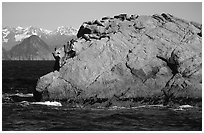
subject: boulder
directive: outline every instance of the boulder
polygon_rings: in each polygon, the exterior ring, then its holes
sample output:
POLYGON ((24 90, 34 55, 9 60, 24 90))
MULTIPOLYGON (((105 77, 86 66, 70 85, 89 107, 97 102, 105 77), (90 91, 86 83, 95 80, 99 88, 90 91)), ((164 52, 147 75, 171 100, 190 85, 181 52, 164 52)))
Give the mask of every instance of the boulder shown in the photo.
MULTIPOLYGON (((183 20, 168 14, 160 14, 162 15, 144 16, 132 15, 127 19, 126 13, 112 18, 107 17, 102 20, 100 25, 89 23, 81 26, 77 34, 78 38, 73 47, 76 52, 76 56, 72 58, 65 60, 59 71, 59 72, 50 73, 40 78, 36 87, 36 91, 42 94, 42 99, 51 100, 61 100, 66 99, 70 100, 83 99, 106 99, 105 102, 114 105, 114 104, 109 101, 117 101, 131 99, 130 101, 145 101, 145 99, 149 99, 149 101, 161 101, 165 104, 167 104, 175 98, 180 98, 184 99, 193 98, 202 98, 202 46, 201 25, 183 20), (115 98, 113 97, 117 97, 117 100, 110 100, 115 98), (87 39, 83 38, 86 33, 87 39)), ((94 100, 96 103, 104 100, 94 100)))
POLYGON ((127 19, 127 14, 122 14, 114 16, 114 18, 119 19, 123 21, 127 19))

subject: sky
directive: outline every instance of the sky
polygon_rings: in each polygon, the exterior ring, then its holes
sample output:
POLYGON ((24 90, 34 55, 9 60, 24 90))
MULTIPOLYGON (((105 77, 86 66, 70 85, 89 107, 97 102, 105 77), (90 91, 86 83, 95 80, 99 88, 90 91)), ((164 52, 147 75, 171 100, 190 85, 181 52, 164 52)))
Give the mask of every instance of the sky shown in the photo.
POLYGON ((6 26, 15 27, 19 26, 24 27, 33 26, 49 30, 53 30, 60 26, 66 26, 70 27, 71 26, 78 29, 83 22, 96 19, 100 19, 105 16, 110 16, 112 17, 121 13, 144 15, 149 15, 165 13, 169 13, 177 17, 185 19, 191 21, 202 23, 202 3, 200 2, 140 2, 102 2, 104 3, 98 2, 75 2, 77 3, 71 2, 35 2, 2 2, 2 26, 4 27, 6 26))

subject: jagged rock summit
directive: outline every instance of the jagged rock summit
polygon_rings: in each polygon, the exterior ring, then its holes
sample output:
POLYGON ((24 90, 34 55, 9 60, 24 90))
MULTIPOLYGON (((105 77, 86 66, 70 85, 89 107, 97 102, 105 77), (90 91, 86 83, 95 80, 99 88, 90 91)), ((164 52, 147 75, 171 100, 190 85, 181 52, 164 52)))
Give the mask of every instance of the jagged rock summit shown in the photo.
MULTIPOLYGON (((40 78, 37 84, 36 89, 35 96, 37 100, 67 100, 67 102, 77 102, 83 105, 103 105, 106 107, 126 102, 122 106, 132 106, 138 102, 142 104, 149 102, 153 104, 164 103, 162 104, 189 102, 193 99, 201 99, 202 95, 202 25, 194 22, 190 22, 173 16, 165 13, 160 15, 144 16, 122 14, 112 17, 103 17, 102 19, 83 23, 78 32, 76 41, 73 46, 77 56, 65 60, 61 60, 61 67, 59 71, 52 72, 40 78)), ((63 48, 60 48, 61 55, 63 56, 63 48)))

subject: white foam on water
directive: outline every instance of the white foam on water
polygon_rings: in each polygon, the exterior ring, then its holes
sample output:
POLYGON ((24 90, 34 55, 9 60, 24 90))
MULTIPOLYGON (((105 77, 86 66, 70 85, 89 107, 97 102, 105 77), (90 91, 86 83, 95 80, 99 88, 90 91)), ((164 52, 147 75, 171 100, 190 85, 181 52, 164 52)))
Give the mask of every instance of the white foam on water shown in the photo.
POLYGON ((192 108, 194 106, 188 105, 183 105, 179 106, 179 108, 192 108))
POLYGON ((15 96, 24 97, 33 97, 33 94, 31 93, 26 94, 20 93, 16 93, 18 94, 14 94, 15 96))
POLYGON ((175 109, 171 109, 175 111, 181 111, 185 109, 179 108, 175 109))
POLYGON ((134 109, 145 108, 158 107, 167 107, 161 104, 157 104, 159 105, 144 105, 132 107, 128 107, 118 106, 113 106, 109 108, 108 109, 108 110, 112 110, 125 109, 134 109))
POLYGON ((193 108, 193 106, 189 105, 182 105, 180 106, 178 108, 174 109, 171 110, 177 111, 181 111, 189 108, 193 108))
POLYGON ((113 106, 111 107, 107 110, 111 110, 124 109, 129 109, 127 107, 123 107, 113 106))
POLYGON ((164 105, 160 104, 156 105, 143 105, 135 107, 130 107, 133 109, 141 108, 152 107, 166 107, 164 105))
POLYGON ((44 105, 51 106, 61 106, 63 105, 59 102, 53 101, 55 102, 46 101, 44 102, 33 102, 29 104, 33 104, 44 105))
POLYGON ((30 103, 27 101, 21 101, 19 104, 22 106, 28 106, 30 103))
POLYGON ((21 97, 33 97, 33 94, 31 93, 25 94, 21 93, 9 94, 11 93, 6 93, 4 94, 3 95, 3 96, 8 97, 16 96, 21 97))

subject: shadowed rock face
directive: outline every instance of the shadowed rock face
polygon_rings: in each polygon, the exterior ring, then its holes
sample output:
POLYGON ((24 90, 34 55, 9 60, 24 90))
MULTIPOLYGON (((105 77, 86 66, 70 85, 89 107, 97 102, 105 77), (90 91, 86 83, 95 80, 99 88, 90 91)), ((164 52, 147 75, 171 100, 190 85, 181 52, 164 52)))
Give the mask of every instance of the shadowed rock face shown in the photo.
POLYGON ((36 91, 42 94, 42 100, 65 99, 73 100, 80 99, 105 99, 110 104, 110 99, 117 99, 115 101, 119 101, 122 99, 153 98, 157 97, 161 98, 162 102, 166 104, 177 98, 201 98, 202 81, 201 77, 202 67, 202 33, 201 28, 203 26, 193 22, 189 22, 175 17, 169 14, 165 14, 149 16, 142 16, 132 15, 130 16, 122 14, 114 17, 115 18, 105 17, 100 21, 100 25, 93 23, 87 23, 79 29, 79 37, 74 44, 74 51, 76 51, 76 56, 63 62, 59 72, 52 72, 40 78, 36 87, 36 91))

